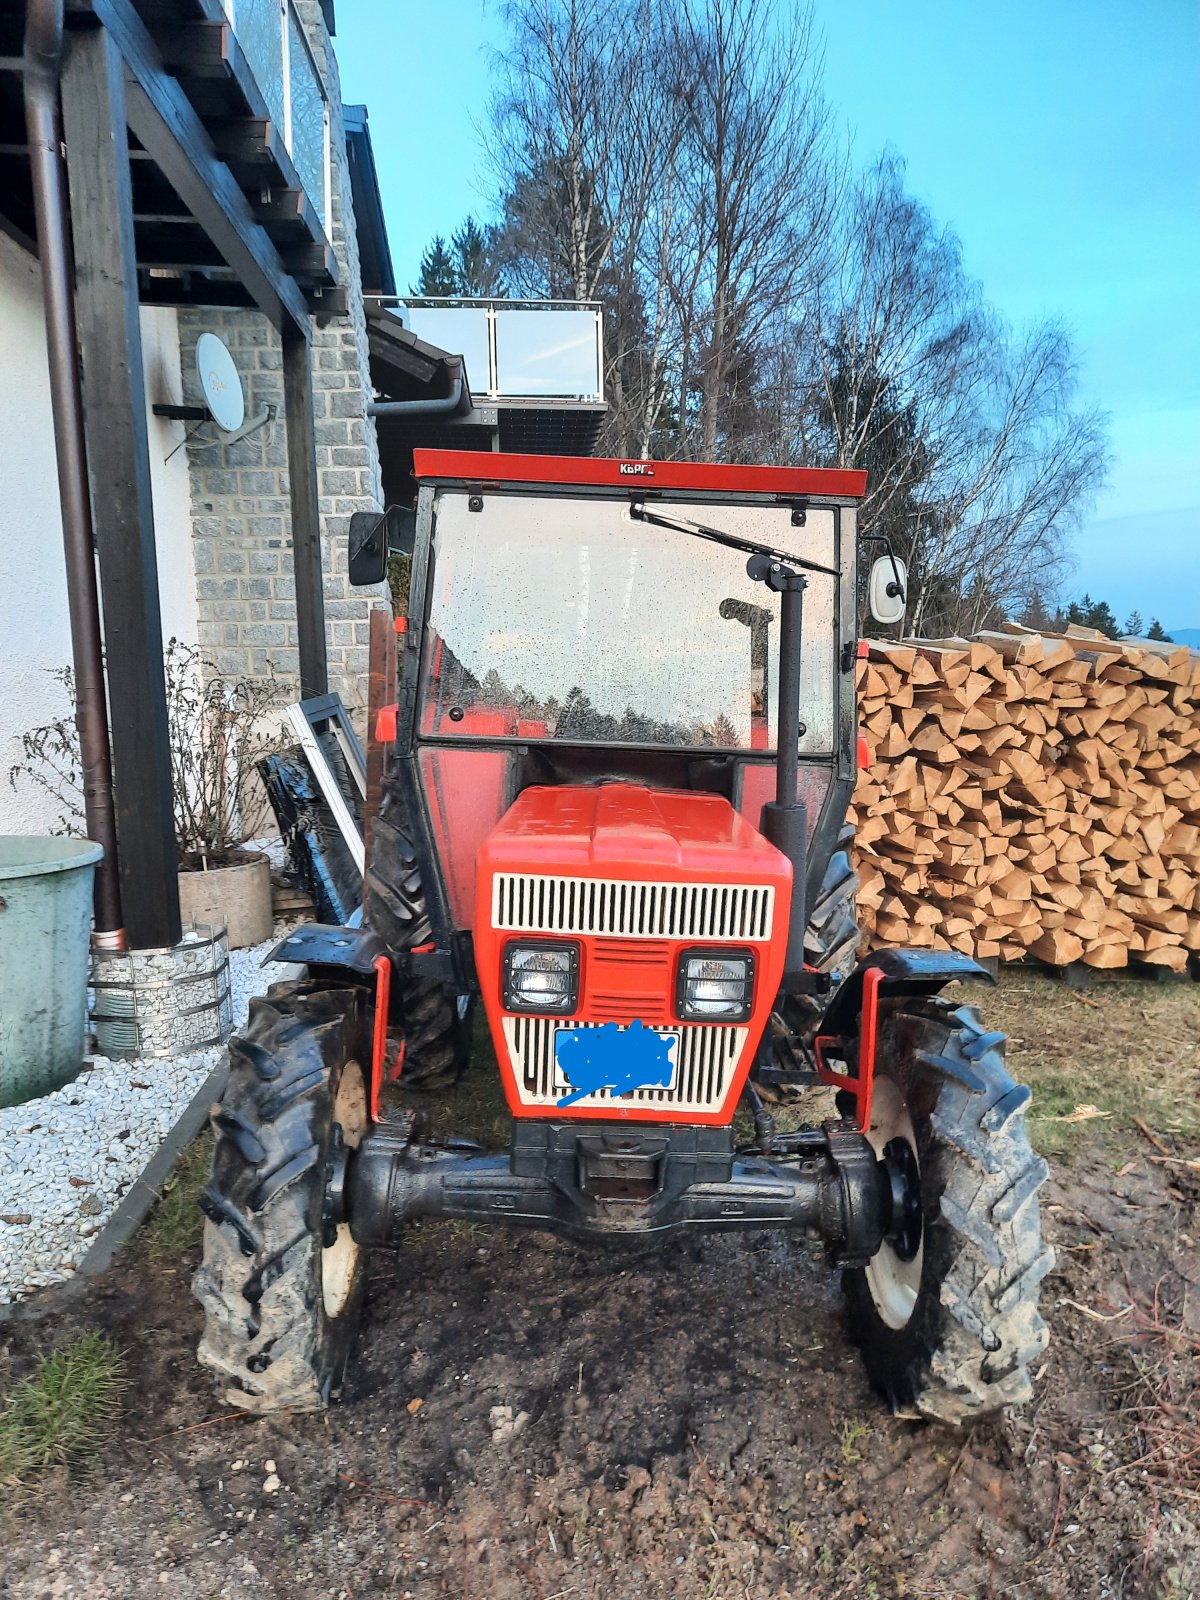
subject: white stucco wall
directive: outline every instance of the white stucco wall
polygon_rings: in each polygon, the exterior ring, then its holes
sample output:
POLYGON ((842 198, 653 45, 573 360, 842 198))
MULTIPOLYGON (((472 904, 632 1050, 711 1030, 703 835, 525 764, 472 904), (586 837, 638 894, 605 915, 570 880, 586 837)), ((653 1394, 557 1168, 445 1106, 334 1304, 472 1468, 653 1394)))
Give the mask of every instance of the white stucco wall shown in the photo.
MULTIPOLYGON (((22 781, 14 791, 7 774, 20 754, 20 732, 71 712, 67 698, 51 674, 71 662, 70 632, 39 271, 36 261, 0 232, 0 833, 43 833, 55 825, 56 811, 42 791, 22 781)), ((184 449, 166 459, 182 437, 183 425, 150 416, 150 443, 164 638, 174 635, 193 643, 197 636, 188 467, 184 449)), ((182 394, 175 312, 146 309, 141 315, 148 402, 179 402, 182 394)))
MULTIPOLYGON (((149 412, 150 452, 163 639, 177 638, 189 644, 197 643, 197 607, 192 542, 191 494, 187 450, 181 446, 187 425, 156 417, 149 412)), ((143 308, 140 317, 148 411, 156 403, 182 404, 183 397, 177 312, 167 308, 143 308)))

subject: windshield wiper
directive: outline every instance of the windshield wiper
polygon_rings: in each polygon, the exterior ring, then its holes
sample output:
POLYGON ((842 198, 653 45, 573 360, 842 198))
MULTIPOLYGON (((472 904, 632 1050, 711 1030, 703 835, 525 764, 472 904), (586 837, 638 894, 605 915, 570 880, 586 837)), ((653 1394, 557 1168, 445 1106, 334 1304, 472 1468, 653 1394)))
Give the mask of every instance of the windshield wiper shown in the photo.
POLYGON ((633 500, 629 508, 631 518, 712 541, 741 552, 753 555, 763 555, 791 566, 840 578, 839 570, 800 557, 794 553, 758 543, 709 526, 667 516, 649 509, 643 500, 633 500))

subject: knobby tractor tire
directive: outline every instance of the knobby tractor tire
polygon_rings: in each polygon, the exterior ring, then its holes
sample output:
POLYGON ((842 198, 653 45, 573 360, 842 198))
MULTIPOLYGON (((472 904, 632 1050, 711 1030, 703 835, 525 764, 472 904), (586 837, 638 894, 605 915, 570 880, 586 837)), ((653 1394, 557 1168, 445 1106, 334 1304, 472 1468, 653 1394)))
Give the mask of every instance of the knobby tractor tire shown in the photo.
POLYGON ((838 848, 830 858, 818 893, 810 906, 804 944, 807 963, 818 971, 844 978, 855 966, 861 934, 856 917, 856 894, 860 881, 851 863, 854 829, 849 826, 843 829, 838 841, 838 848))
MULTIPOLYGON (((430 940, 432 932, 417 854, 403 820, 403 803, 393 787, 385 781, 380 812, 373 824, 371 857, 366 871, 366 923, 383 938, 391 950, 399 952, 416 949, 430 940)), ((400 981, 399 991, 405 1036, 404 1078, 408 1087, 417 1084, 432 1087, 451 1084, 457 1079, 462 1062, 456 995, 445 985, 426 978, 409 976, 400 981)))
POLYGON ((219 1376, 229 1403, 252 1412, 320 1409, 339 1387, 357 1322, 363 1279, 363 1260, 346 1227, 328 1229, 324 1216, 328 1163, 339 1138, 354 1146, 366 1128, 372 1006, 365 990, 324 989, 304 982, 274 985, 265 999, 252 1000, 247 1029, 230 1044, 230 1075, 223 1101, 211 1114, 216 1137, 212 1177, 199 1202, 206 1217, 203 1258, 192 1285, 206 1316, 198 1357, 219 1376))
POLYGON ((910 1260, 902 1259, 913 1248, 885 1243, 868 1267, 844 1273, 851 1333, 861 1348, 871 1380, 897 1411, 960 1425, 986 1417, 1031 1396, 1030 1365, 1046 1347, 1049 1334, 1038 1311, 1039 1284, 1054 1264, 1053 1251, 1042 1242, 1037 1194, 1049 1171, 1031 1149, 1024 1122, 1031 1091, 1014 1083, 1004 1066, 1002 1034, 986 1032, 975 1008, 940 999, 906 999, 881 1011, 871 1138, 879 1156, 890 1139, 903 1139, 915 1152, 920 1192, 920 1242, 910 1260))

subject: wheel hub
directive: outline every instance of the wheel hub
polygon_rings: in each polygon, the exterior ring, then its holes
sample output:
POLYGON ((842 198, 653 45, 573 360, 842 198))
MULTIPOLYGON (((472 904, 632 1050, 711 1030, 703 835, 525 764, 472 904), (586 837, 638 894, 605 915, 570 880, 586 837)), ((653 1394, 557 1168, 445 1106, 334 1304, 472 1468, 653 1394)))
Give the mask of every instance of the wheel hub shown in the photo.
POLYGON ((914 1260, 920 1247, 922 1231, 922 1217, 919 1174, 915 1152, 905 1137, 892 1138, 884 1147, 883 1162, 889 1182, 891 1203, 890 1222, 884 1236, 899 1259, 904 1263, 914 1260))
POLYGON ((923 1274, 924 1246, 921 1220, 920 1171, 913 1121, 898 1085, 885 1074, 876 1078, 871 1127, 867 1136, 883 1169, 889 1194, 891 1214, 883 1243, 864 1271, 867 1285, 882 1322, 895 1331, 907 1326, 917 1306, 923 1274))
POLYGON ((322 1209, 322 1243, 326 1249, 336 1244, 338 1227, 347 1223, 346 1191, 349 1151, 341 1125, 334 1122, 325 1169, 325 1179, 322 1209))

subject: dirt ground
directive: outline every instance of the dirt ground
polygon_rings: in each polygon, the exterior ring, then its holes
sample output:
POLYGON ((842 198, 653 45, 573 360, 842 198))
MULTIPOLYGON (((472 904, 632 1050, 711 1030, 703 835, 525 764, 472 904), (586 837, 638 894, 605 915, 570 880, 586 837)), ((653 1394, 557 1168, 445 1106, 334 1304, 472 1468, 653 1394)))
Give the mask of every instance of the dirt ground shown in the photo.
MULTIPOLYGON (((1040 1094, 1032 1132, 1055 1169, 1043 1197, 1046 1230, 1059 1255, 1042 1301, 1054 1335, 1026 1409, 964 1435, 891 1417, 867 1386, 840 1322, 839 1287, 816 1248, 766 1235, 731 1236, 630 1254, 452 1224, 414 1226, 397 1258, 373 1257, 367 1316, 343 1402, 326 1415, 263 1421, 229 1413, 194 1360, 200 1316, 188 1290, 197 1234, 176 1254, 154 1247, 154 1221, 84 1298, 45 1297, 37 1316, 0 1331, 0 1388, 28 1370, 38 1353, 83 1328, 102 1328, 122 1348, 132 1384, 121 1423, 92 1472, 73 1482, 51 1478, 10 1494, 0 1514, 0 1595, 7 1597, 410 1597, 414 1600, 798 1600, 802 1597, 1182 1597, 1200 1595, 1200 1233, 1200 1173, 1183 1163, 1200 1155, 1200 986, 1107 982, 1084 994, 1018 972, 984 1001, 986 1015, 1013 1035, 1010 1063, 1040 1094), (496 1429, 493 1407, 510 1407, 516 1430, 496 1429), (264 1492, 271 1462, 281 1487, 264 1492)), ((465 1121, 492 1116, 480 1079, 461 1090, 465 1121)))

